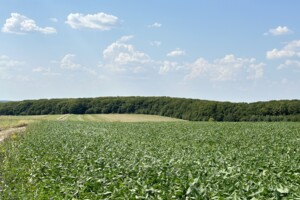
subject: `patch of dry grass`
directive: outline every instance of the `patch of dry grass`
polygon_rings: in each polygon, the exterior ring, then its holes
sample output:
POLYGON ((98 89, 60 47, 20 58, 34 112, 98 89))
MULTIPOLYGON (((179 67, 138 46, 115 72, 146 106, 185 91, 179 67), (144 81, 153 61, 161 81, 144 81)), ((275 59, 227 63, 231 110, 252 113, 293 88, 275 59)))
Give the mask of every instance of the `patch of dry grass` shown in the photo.
POLYGON ((35 116, 0 116, 0 130, 8 129, 9 128, 14 127, 18 127, 23 125, 28 124, 39 121, 50 120, 57 120, 62 115, 37 115, 35 116))
POLYGON ((159 122, 178 121, 183 121, 183 120, 167 117, 160 116, 154 115, 133 114, 92 114, 94 115, 88 114, 84 114, 86 115, 71 115, 68 119, 68 121, 85 121, 104 122, 159 122))

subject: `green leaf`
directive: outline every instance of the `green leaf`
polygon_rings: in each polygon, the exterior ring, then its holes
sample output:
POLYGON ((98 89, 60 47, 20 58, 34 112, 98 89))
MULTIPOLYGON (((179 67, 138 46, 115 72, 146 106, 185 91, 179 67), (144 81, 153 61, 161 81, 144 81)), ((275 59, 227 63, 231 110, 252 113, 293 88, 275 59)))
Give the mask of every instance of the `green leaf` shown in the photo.
POLYGON ((278 188, 276 189, 278 193, 279 192, 281 194, 288 194, 289 193, 289 189, 287 188, 278 188))

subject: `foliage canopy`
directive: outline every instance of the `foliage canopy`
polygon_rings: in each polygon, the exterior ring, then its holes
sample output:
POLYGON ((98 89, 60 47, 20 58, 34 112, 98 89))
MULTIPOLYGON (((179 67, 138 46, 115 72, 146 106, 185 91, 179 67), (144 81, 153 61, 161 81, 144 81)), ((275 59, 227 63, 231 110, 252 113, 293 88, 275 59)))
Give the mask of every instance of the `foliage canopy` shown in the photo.
POLYGON ((239 103, 223 102, 203 100, 165 97, 101 97, 97 98, 60 99, 24 100, 26 101, 0 103, 0 115, 35 115, 58 114, 96 114, 119 113, 128 113, 158 115, 171 117, 194 121, 207 121, 210 119, 214 121, 300 121, 300 100, 284 100, 264 102, 246 103, 239 103))

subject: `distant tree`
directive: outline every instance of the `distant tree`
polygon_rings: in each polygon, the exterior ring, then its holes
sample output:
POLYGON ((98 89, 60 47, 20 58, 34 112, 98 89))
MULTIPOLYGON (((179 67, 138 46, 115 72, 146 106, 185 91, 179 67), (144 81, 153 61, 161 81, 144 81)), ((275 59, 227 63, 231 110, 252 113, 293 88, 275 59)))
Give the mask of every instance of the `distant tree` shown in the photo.
POLYGON ((108 113, 129 113, 150 114, 174 117, 194 121, 209 121, 210 117, 217 121, 300 121, 300 100, 287 100, 263 102, 245 103, 239 103, 221 102, 181 98, 159 97, 103 97, 99 98, 62 99, 52 99, 30 100, 15 102, 0 102, 0 115, 29 115, 52 114, 65 114, 69 113, 78 114, 83 114, 87 113, 91 114, 108 113))

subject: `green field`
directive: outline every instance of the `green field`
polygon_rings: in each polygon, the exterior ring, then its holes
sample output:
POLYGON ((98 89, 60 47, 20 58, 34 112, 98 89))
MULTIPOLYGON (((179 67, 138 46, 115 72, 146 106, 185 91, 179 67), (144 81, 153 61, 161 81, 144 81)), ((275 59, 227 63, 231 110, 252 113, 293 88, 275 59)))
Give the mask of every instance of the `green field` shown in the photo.
MULTIPOLYGON (((45 121, 40 123, 32 123, 27 129, 27 133, 7 140, 0 145, 0 157, 1 161, 0 172, 0 199, 176 199, 300 199, 300 123, 219 123, 163 122, 121 123, 66 121, 45 121)), ((67 119, 77 118, 77 116, 68 116, 67 119)), ((78 117, 84 120, 86 116, 78 117)))
POLYGON ((104 122, 156 122, 179 121, 185 121, 183 120, 173 118, 154 115, 131 114, 92 114, 78 115, 68 114, 66 115, 46 115, 24 116, 0 116, 0 129, 6 129, 11 127, 18 126, 24 124, 29 124, 34 122, 47 121, 81 121, 104 122))

